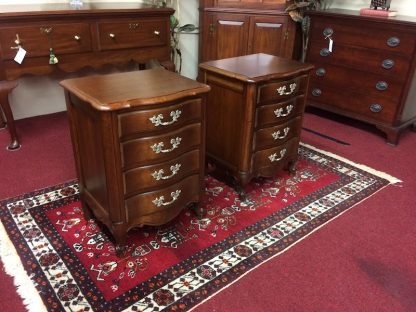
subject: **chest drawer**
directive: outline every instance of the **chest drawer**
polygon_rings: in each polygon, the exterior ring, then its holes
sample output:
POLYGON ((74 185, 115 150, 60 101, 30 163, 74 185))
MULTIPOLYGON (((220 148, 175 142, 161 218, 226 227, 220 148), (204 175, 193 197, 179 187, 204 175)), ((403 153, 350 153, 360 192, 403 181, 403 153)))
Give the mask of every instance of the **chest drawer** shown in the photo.
POLYGON ((293 99, 281 103, 259 106, 256 111, 256 117, 255 126, 257 129, 261 128, 275 124, 279 124, 287 122, 290 119, 298 115, 303 113, 304 109, 304 99, 305 95, 301 95, 293 99))
POLYGON ((275 145, 279 145, 296 136, 299 136, 300 134, 302 123, 302 117, 300 116, 283 124, 280 124, 277 126, 265 128, 258 130, 254 133, 254 150, 258 150, 275 145))
POLYGON ((288 80, 278 81, 269 83, 259 86, 258 90, 258 94, 257 103, 269 101, 281 101, 286 100, 290 97, 292 97, 305 92, 305 90, 307 83, 307 76, 305 75, 288 80))
POLYGON ((327 19, 325 22, 318 18, 314 18, 311 31, 311 40, 319 43, 323 48, 328 46, 328 40, 326 37, 330 35, 334 42, 334 51, 340 45, 346 45, 387 51, 404 54, 408 54, 413 52, 415 48, 416 40, 415 36, 410 33, 404 33, 401 29, 388 24, 380 25, 377 23, 367 23, 363 21, 359 28, 353 23, 346 21, 340 21, 333 19, 327 19))
POLYGON ((89 23, 71 23, 69 24, 40 24, 37 26, 19 26, 0 29, 0 36, 1 52, 3 59, 12 59, 15 57, 17 50, 11 48, 17 46, 16 41, 18 36, 21 45, 27 52, 26 57, 32 57, 45 56, 49 55, 49 48, 53 48, 56 55, 62 54, 86 52, 92 50, 91 45, 91 39, 89 23))
POLYGON ((176 157, 185 152, 197 147, 201 144, 201 123, 186 126, 180 129, 162 135, 140 138, 121 143, 122 159, 123 167, 127 168, 136 165, 141 165, 164 161, 176 157))
POLYGON ((194 150, 179 157, 164 163, 136 168, 127 171, 123 174, 126 197, 133 193, 138 192, 144 189, 149 189, 163 185, 174 183, 193 172, 195 173, 199 172, 200 166, 200 150, 194 150))
POLYGON ((201 119, 201 99, 196 99, 176 104, 178 105, 167 106, 159 109, 143 110, 118 115, 119 125, 119 133, 120 137, 140 133, 148 132, 158 130, 163 130, 168 131, 192 120, 201 119))
POLYGON ((168 26, 165 19, 149 18, 142 18, 144 19, 130 20, 126 20, 110 22, 103 22, 98 24, 98 27, 100 46, 102 50, 120 49, 162 45, 167 44, 167 32, 168 26))

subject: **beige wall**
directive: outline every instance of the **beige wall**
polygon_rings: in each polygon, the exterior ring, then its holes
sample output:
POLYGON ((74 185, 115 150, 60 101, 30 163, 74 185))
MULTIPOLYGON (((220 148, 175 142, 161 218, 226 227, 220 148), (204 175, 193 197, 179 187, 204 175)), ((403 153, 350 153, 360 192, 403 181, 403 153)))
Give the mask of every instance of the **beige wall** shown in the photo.
MULTIPOLYGON (((10 98, 11 103, 14 115, 16 119, 20 119, 33 116, 51 113, 65 110, 65 104, 62 88, 58 85, 58 81, 66 77, 61 75, 52 77, 32 77, 20 79, 19 86, 13 93, 10 98)), ((198 36, 194 34, 181 35, 181 44, 183 56, 183 60, 182 75, 195 79, 197 74, 198 50, 198 36)), ((182 24, 191 23, 198 24, 198 0, 173 0, 173 2, 180 1, 179 19, 182 24)), ((416 16, 416 0, 393 0, 391 9, 398 10, 400 14, 416 16)), ((332 0, 332 7, 338 8, 357 9, 368 6, 371 0, 332 0)), ((0 0, 0 4, 14 4, 47 3, 68 2, 70 0, 0 0)), ((83 2, 143 2, 139 0, 91 0, 83 2)))

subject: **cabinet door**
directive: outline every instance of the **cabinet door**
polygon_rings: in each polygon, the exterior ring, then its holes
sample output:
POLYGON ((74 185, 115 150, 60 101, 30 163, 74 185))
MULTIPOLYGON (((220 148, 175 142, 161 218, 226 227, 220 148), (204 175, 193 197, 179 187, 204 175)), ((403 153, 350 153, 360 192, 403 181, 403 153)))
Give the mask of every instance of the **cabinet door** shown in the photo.
POLYGON ((214 24, 212 29, 213 51, 212 57, 215 59, 220 59, 244 55, 247 54, 247 44, 249 29, 249 19, 246 15, 238 14, 215 14, 213 21, 214 24))
POLYGON ((289 35, 288 28, 288 21, 286 16, 253 16, 250 20, 250 28, 248 54, 257 53, 264 53, 284 57, 291 57, 291 55, 286 55, 286 47, 289 35))

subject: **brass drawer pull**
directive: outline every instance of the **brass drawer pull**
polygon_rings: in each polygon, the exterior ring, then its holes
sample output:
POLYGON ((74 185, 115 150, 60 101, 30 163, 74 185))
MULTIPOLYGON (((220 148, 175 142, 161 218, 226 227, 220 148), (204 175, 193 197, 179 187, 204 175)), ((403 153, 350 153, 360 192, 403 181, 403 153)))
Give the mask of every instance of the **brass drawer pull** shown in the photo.
POLYGON ((316 76, 322 77, 325 76, 326 72, 327 71, 323 68, 318 68, 316 71, 316 76))
POLYGON ((277 91, 279 95, 283 96, 284 95, 289 95, 293 93, 296 89, 297 85, 296 83, 293 83, 289 85, 290 90, 288 91, 286 91, 286 87, 288 86, 283 86, 276 89, 276 91, 277 91))
POLYGON ((321 89, 317 88, 316 88, 312 90, 312 95, 316 97, 319 97, 322 93, 321 89))
POLYGON ((376 104, 371 104, 370 106, 370 110, 375 113, 378 113, 382 111, 383 107, 379 104, 375 103, 376 104))
POLYGON ((81 39, 82 38, 78 35, 75 35, 74 38, 76 41, 80 41, 81 39))
POLYGON ((329 56, 331 53, 329 49, 328 48, 324 48, 320 50, 320 55, 324 57, 329 56))
POLYGON ((164 170, 162 169, 159 170, 154 172, 151 174, 156 181, 162 180, 166 180, 171 178, 176 175, 179 171, 181 167, 181 164, 176 164, 172 166, 171 165, 170 169, 172 173, 168 176, 163 176, 164 174, 164 170))
POLYGON ((274 113, 277 118, 284 117, 288 116, 290 114, 294 107, 293 105, 289 105, 284 108, 283 108, 279 108, 274 111, 274 113), (284 113, 284 109, 287 111, 285 112, 284 113))
POLYGON ((19 34, 16 34, 16 40, 15 38, 14 43, 17 45, 12 47, 10 48, 12 49, 17 49, 21 48, 22 42, 19 36, 19 34))
POLYGON ((400 39, 396 37, 390 37, 387 41, 387 45, 390 47, 397 47, 400 43, 400 39))
POLYGON ((171 119, 172 117, 171 121, 166 122, 162 122, 162 121, 164 117, 162 114, 152 116, 152 117, 148 119, 157 127, 158 126, 165 126, 170 125, 176 122, 179 118, 182 112, 179 110, 175 110, 170 112, 171 119))
POLYGON ((384 81, 378 81, 376 84, 376 89, 380 91, 384 91, 388 89, 388 83, 384 81))
POLYGON ((385 59, 384 61, 383 59, 382 66, 385 69, 391 69, 395 64, 395 62, 393 60, 389 59, 385 59))
POLYGON ((178 199, 181 192, 181 190, 177 190, 173 192, 171 192, 171 194, 172 200, 168 202, 164 202, 165 199, 163 195, 158 198, 156 198, 152 201, 157 207, 166 206, 170 205, 178 199))
POLYGON ((160 36, 160 31, 156 30, 155 29, 154 33, 156 36, 160 36))
POLYGON ((280 152, 280 157, 278 157, 277 153, 275 153, 269 156, 268 158, 269 158, 271 162, 277 162, 281 160, 282 160, 285 155, 287 150, 286 149, 282 149, 280 152))
POLYGON ((328 27, 329 28, 325 28, 323 32, 324 37, 327 38, 333 35, 334 32, 332 28, 328 27))
POLYGON ((167 149, 164 150, 164 143, 162 142, 156 143, 151 146, 151 148, 156 154, 163 153, 168 153, 178 148, 181 142, 182 138, 178 137, 171 139, 170 142, 172 146, 171 148, 167 149))
POLYGON ((277 131, 272 133, 272 136, 274 140, 283 139, 287 136, 290 130, 290 129, 291 128, 287 127, 283 129, 283 134, 281 134, 281 130, 277 131))
POLYGON ((114 33, 110 33, 109 36, 111 39, 115 39, 116 35, 114 33))

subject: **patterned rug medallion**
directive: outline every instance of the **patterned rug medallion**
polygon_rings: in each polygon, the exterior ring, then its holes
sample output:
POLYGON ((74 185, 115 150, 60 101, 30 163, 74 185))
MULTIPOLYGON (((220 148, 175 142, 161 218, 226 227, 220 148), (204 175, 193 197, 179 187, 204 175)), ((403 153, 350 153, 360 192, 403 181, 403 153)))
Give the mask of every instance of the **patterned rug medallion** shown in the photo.
POLYGON ((101 226, 93 221, 84 221, 76 181, 2 201, 0 205, 0 213, 3 225, 0 230, 2 259, 9 274, 13 275, 28 306, 34 310, 65 311, 188 311, 269 258, 277 255, 324 224, 391 183, 395 182, 393 178, 302 144, 296 174, 290 176, 284 172, 272 179, 253 181, 248 188, 248 201, 241 202, 232 189, 211 177, 206 177, 206 197, 202 204, 208 211, 206 218, 199 219, 187 210, 169 224, 157 228, 147 227, 131 231, 129 235, 129 249, 124 258, 116 257, 114 246, 101 226))

